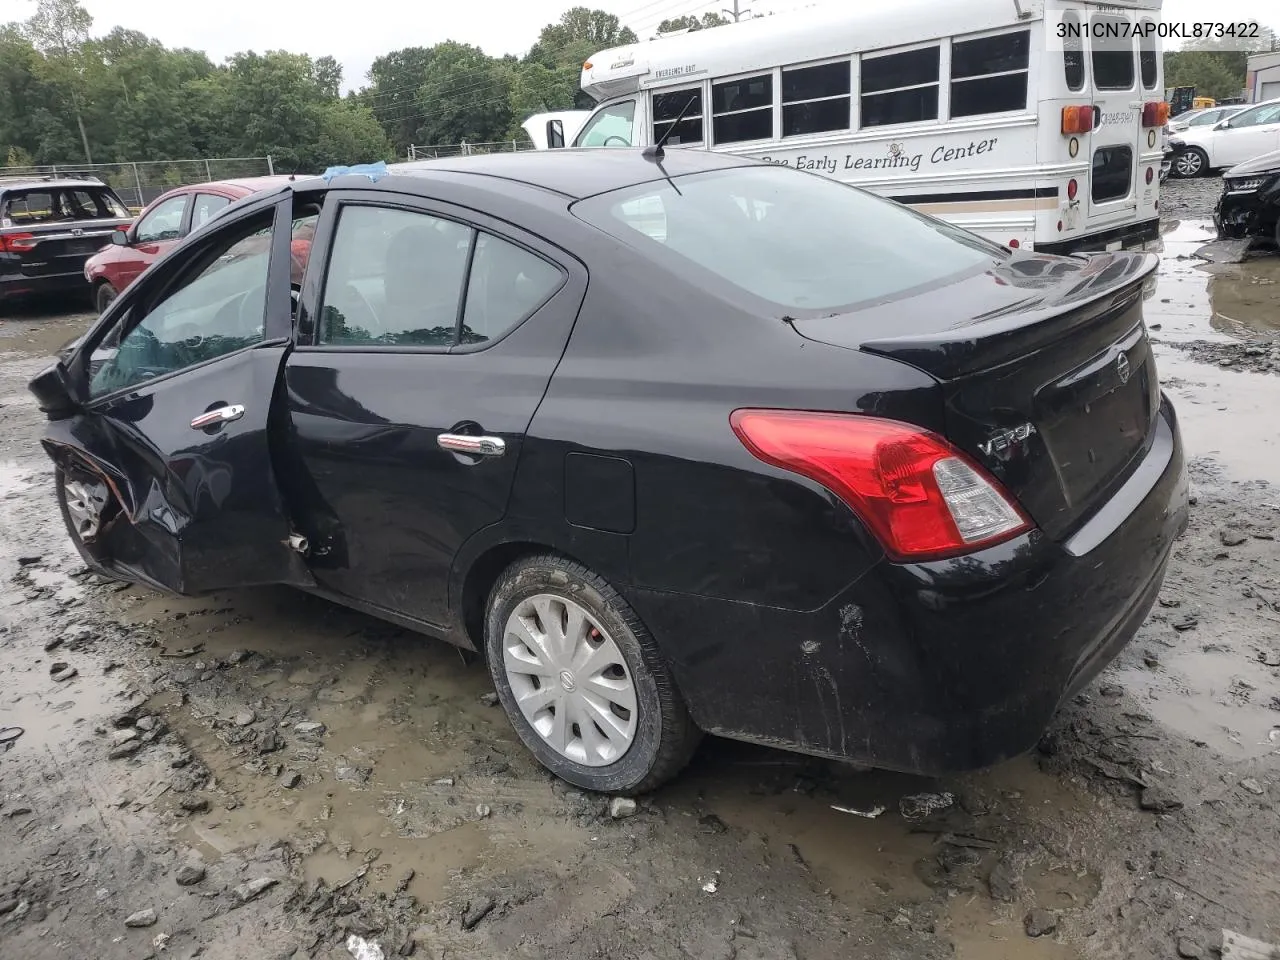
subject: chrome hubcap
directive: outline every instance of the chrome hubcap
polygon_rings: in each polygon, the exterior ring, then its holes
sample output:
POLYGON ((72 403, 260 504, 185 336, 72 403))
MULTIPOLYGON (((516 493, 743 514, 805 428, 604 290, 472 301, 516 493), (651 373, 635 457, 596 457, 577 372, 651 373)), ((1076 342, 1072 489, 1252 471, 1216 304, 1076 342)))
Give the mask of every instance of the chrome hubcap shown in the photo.
POLYGON ((76 533, 82 541, 91 539, 98 533, 101 514, 107 503, 108 492, 105 484, 88 482, 77 480, 67 480, 64 486, 68 512, 76 533))
POLYGON ((1177 161, 1177 168, 1180 174, 1187 176, 1193 175, 1197 173, 1201 166, 1201 159, 1199 155, 1193 152, 1187 152, 1180 155, 1177 161))
POLYGON ((571 600, 553 595, 538 595, 520 602, 507 621, 503 641, 504 667, 511 690, 523 716, 542 739, 564 757, 587 766, 604 766, 615 762, 624 755, 633 742, 637 728, 636 697, 632 679, 617 644, 584 607, 571 600))

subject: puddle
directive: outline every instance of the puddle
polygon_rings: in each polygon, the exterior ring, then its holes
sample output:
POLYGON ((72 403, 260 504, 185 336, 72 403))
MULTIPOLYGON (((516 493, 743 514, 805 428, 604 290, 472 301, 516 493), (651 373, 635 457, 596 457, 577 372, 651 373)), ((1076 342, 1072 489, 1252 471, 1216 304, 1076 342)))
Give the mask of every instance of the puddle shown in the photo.
POLYGON ((1280 437, 1275 430, 1260 430, 1257 425, 1273 422, 1280 407, 1280 376, 1223 369, 1191 359, 1180 350, 1157 348, 1157 369, 1163 387, 1169 395, 1177 410, 1187 456, 1192 459, 1208 457, 1221 464, 1231 478, 1241 480, 1264 480, 1280 485, 1280 437))
POLYGON ((1143 308, 1148 324, 1159 323, 1162 329, 1154 332, 1155 338, 1166 340, 1222 340, 1280 336, 1280 257, 1273 254, 1255 256, 1240 264, 1210 264, 1193 256, 1194 252, 1217 235, 1208 221, 1174 221, 1153 249, 1162 254, 1156 292, 1143 308))

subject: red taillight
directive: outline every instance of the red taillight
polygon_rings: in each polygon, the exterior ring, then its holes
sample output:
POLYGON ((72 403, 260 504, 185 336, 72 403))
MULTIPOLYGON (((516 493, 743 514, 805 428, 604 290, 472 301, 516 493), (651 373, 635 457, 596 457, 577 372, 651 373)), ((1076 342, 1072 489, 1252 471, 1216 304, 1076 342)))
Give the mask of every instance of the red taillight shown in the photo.
POLYGON ((29 233, 15 233, 6 235, 0 234, 0 252, 17 253, 26 252, 34 248, 37 242, 35 236, 29 233))
POLYGON ((1074 201, 1078 192, 1078 184, 1076 180, 1072 178, 1067 185, 1067 196, 1070 201, 1074 201))
POLYGON ((1020 247, 1020 241, 1016 238, 1010 240, 1008 246, 1012 248, 1016 249, 1020 247))
POLYGON ((1143 105, 1142 122, 1143 127, 1156 127, 1163 126, 1169 121, 1170 105, 1166 102, 1148 102, 1143 105))
POLYGON ((1148 167, 1146 171, 1145 176, 1145 181, 1147 184, 1151 184, 1153 180, 1154 176, 1154 172, 1153 168, 1148 167))
POLYGON ((900 560, 938 559, 962 554, 1009 539, 1032 526, 1019 508, 999 490, 994 482, 941 437, 908 424, 868 416, 800 411, 743 409, 733 412, 730 426, 756 459, 821 483, 850 507, 862 520, 892 558, 900 560))
POLYGON ((1093 129, 1094 121, 1094 107, 1087 105, 1080 106, 1067 106, 1062 108, 1061 131, 1063 135, 1073 135, 1087 133, 1093 129))

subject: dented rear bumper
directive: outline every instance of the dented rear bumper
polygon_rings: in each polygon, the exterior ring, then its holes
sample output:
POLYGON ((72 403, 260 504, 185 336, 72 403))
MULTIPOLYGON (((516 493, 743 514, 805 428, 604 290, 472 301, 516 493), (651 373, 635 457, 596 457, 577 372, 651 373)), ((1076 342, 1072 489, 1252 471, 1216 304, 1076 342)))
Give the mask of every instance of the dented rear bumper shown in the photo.
POLYGON ((1174 541, 1187 526, 1187 479, 1176 415, 1166 400, 1154 445, 1124 487, 1070 538, 1055 543, 1039 531, 970 556, 937 563, 906 565, 883 563, 818 611, 800 612, 645 591, 627 596, 667 655, 696 722, 709 733, 916 774, 937 775, 984 767, 1025 752, 1035 745, 1061 704, 1093 679, 1137 632, 1158 596, 1174 541), (662 639, 676 636, 695 639, 671 650, 662 639))

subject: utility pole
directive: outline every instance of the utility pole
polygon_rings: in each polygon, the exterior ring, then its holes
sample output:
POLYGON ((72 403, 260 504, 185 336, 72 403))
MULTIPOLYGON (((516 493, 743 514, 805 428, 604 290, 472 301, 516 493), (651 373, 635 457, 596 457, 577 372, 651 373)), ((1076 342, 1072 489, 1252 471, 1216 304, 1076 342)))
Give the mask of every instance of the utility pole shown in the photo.
POLYGON ((733 10, 724 9, 723 13, 733 18, 734 22, 739 22, 743 16, 750 16, 750 9, 744 9, 741 0, 733 0, 733 10))

